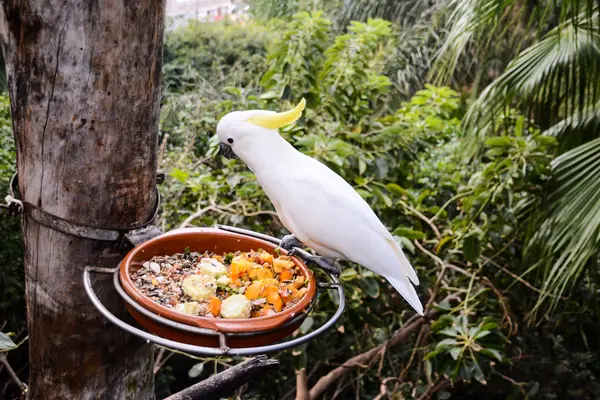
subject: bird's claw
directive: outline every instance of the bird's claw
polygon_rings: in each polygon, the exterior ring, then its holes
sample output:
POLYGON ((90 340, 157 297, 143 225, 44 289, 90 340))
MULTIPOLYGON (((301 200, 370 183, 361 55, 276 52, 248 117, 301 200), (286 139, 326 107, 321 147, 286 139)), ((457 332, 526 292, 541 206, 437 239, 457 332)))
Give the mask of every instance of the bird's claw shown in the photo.
POLYGON ((287 251, 289 256, 297 256, 306 262, 313 264, 325 271, 339 277, 341 272, 339 267, 331 263, 322 257, 313 255, 304 250, 304 245, 293 235, 285 235, 280 242, 279 247, 287 251))
POLYGON ((289 252, 290 251, 294 248, 300 248, 300 249, 304 248, 304 245, 293 235, 287 235, 282 238, 280 242, 279 247, 289 252))
POLYGON ((320 256, 316 256, 309 253, 302 249, 297 247, 294 247, 287 253, 291 256, 297 256, 306 262, 313 264, 325 271, 335 276, 339 276, 341 272, 339 267, 331 263, 324 258, 320 256))

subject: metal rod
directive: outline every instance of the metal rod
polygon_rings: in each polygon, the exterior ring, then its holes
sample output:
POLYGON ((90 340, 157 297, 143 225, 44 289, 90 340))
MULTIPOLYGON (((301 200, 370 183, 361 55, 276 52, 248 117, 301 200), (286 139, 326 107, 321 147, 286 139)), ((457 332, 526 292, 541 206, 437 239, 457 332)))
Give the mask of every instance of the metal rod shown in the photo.
POLYGON ((162 324, 167 325, 173 328, 193 333, 205 335, 218 336, 217 332, 213 330, 204 328, 200 328, 170 320, 152 312, 140 305, 129 296, 124 290, 119 282, 118 271, 115 271, 113 281, 115 288, 121 297, 125 301, 143 315, 156 321, 162 324))
POLYGON ((214 225, 219 229, 248 236, 260 239, 279 245, 280 243, 280 239, 264 234, 255 232, 241 228, 233 227, 225 225, 218 224, 214 225))
POLYGON ((196 354, 217 355, 222 355, 223 353, 218 349, 211 348, 207 347, 195 346, 177 342, 159 337, 148 333, 132 326, 122 321, 105 308, 94 292, 92 287, 90 275, 90 267, 86 267, 84 270, 84 287, 88 296, 94 305, 107 319, 118 327, 150 342, 153 342, 162 346, 196 354))

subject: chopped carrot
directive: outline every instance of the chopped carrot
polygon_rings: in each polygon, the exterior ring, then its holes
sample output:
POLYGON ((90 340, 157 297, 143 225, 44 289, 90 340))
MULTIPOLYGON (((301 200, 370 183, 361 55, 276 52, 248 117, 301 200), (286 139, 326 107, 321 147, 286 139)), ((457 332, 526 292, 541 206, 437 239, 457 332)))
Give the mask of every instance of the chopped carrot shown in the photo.
POLYGON ((278 294, 277 293, 279 289, 277 285, 269 284, 265 284, 265 285, 263 289, 260 294, 261 297, 265 297, 268 299, 269 294, 274 293, 278 294))
POLYGON ((208 308, 208 311, 215 317, 219 315, 221 307, 221 300, 217 297, 211 297, 208 308))

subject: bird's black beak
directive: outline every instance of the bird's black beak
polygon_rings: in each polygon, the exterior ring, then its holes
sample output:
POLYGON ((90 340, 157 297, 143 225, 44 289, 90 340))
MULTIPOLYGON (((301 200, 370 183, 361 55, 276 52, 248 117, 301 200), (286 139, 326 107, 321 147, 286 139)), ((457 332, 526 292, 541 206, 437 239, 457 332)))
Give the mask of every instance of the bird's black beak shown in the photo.
POLYGON ((230 146, 222 142, 220 144, 220 152, 225 158, 230 159, 238 159, 237 155, 234 152, 230 146))

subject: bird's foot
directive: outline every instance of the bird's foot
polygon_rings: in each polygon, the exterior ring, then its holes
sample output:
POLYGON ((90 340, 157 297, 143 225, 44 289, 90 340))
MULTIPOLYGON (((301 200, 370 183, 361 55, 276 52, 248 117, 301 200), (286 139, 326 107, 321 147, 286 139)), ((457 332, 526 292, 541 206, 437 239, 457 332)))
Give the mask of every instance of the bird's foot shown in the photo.
POLYGON ((290 234, 283 237, 280 242, 279 247, 289 252, 290 251, 294 248, 298 248, 302 249, 305 247, 295 236, 290 234))
POLYGON ((341 272, 339 267, 331 263, 321 256, 317 256, 313 255, 302 249, 297 247, 294 247, 287 253, 291 256, 297 256, 306 262, 313 264, 325 271, 335 276, 339 276, 341 272))

